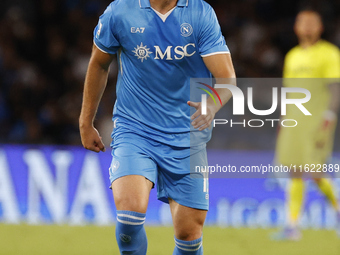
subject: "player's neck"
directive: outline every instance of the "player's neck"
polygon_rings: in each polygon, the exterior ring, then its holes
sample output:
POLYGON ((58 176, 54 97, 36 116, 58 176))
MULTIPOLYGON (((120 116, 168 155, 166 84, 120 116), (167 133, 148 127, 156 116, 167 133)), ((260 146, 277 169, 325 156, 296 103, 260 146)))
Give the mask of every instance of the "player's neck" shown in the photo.
POLYGON ((302 40, 304 39, 299 40, 299 45, 303 48, 305 49, 310 47, 314 45, 318 42, 319 42, 320 38, 315 38, 317 39, 309 40, 302 40))
POLYGON ((177 0, 150 0, 150 3, 151 7, 162 14, 165 14, 172 9, 177 5, 177 0))

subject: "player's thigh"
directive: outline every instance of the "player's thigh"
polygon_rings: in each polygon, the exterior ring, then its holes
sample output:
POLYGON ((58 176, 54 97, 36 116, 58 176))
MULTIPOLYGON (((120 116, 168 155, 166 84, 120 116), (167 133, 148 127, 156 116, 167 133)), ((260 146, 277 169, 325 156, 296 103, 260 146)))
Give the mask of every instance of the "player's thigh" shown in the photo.
POLYGON ((122 210, 133 211, 142 213, 146 213, 147 208, 149 199, 150 192, 153 186, 153 183, 142 175, 128 175, 117 179, 113 182, 111 187, 113 194, 116 207, 117 210, 122 210))
POLYGON ((132 134, 124 132, 115 134, 114 143, 112 147, 112 161, 109 171, 112 190, 116 207, 119 210, 125 210, 134 211, 142 213, 146 212, 150 192, 156 180, 157 174, 157 166, 153 159, 146 153, 145 148, 149 145, 145 143, 144 139, 136 134, 132 134))
POLYGON ((196 240, 202 236, 203 226, 206 218, 207 212, 206 210, 195 209, 181 205, 175 201, 169 198, 169 202, 173 221, 176 239, 191 241, 189 240, 196 240))
POLYGON ((175 154, 171 154, 171 158, 165 155, 158 165, 159 166, 157 192, 158 199, 167 203, 169 198, 175 201, 179 204, 190 208, 194 208, 202 210, 209 210, 209 182, 207 173, 195 172, 195 166, 207 166, 207 155, 205 147, 203 146, 197 149, 179 150, 174 152, 175 154))

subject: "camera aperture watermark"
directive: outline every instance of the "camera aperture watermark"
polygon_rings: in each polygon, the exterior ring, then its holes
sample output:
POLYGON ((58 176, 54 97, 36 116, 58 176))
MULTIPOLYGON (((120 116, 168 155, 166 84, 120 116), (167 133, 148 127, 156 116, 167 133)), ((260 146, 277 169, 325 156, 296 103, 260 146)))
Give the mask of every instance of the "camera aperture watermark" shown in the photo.
POLYGON ((301 118, 296 118, 296 115, 311 117, 313 112, 310 110, 308 105, 312 97, 311 93, 304 83, 301 88, 298 81, 294 82, 293 86, 283 87, 284 80, 249 79, 243 80, 229 79, 230 84, 224 84, 216 82, 211 79, 192 79, 191 84, 191 96, 196 98, 194 100, 201 102, 201 111, 202 115, 206 115, 209 102, 218 105, 222 105, 223 94, 229 93, 232 99, 232 105, 230 102, 227 107, 231 109, 233 118, 217 118, 213 120, 213 127, 220 126, 230 127, 257 128, 268 127, 273 128, 277 126, 293 128, 299 125, 301 118), (263 93, 263 88, 256 86, 261 82, 267 85, 268 83, 268 87, 263 93), (265 105, 257 106, 265 100, 265 105), (241 83, 239 88, 237 83, 241 83), (276 118, 272 118, 274 113, 276 118), (245 116, 241 120, 240 116, 245 116))

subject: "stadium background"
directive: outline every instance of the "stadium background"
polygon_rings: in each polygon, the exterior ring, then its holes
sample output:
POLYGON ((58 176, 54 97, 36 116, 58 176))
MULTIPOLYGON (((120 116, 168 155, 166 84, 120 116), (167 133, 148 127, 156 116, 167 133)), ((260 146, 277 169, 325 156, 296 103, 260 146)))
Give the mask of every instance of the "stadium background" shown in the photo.
MULTIPOLYGON (((115 248, 113 229, 94 229, 93 225, 114 225, 114 208, 112 196, 108 188, 107 168, 110 162, 110 152, 95 154, 81 149, 78 124, 84 78, 91 51, 93 29, 98 21, 98 17, 111 1, 87 0, 0 0, 0 222, 14 224, 25 223, 30 225, 0 225, 0 254, 18 254, 21 248, 27 254, 54 254, 50 248, 47 253, 35 248, 42 239, 47 243, 54 238, 67 248, 59 253, 70 254, 91 254, 91 246, 95 254, 109 254, 110 249, 98 251, 96 241, 89 247, 75 244, 76 240, 61 238, 70 234, 86 238, 85 234, 93 231, 106 240, 112 252, 115 248), (73 231, 67 225, 91 225, 73 231), (62 225, 59 229, 51 229, 50 223, 62 225), (47 225, 42 231, 32 225, 47 225), (25 236, 26 243, 22 244, 17 240, 25 236)), ((335 216, 312 184, 308 185, 308 198, 301 226, 308 229, 304 241, 296 246, 269 242, 268 233, 272 227, 282 226, 285 217, 283 189, 287 180, 281 179, 212 179, 210 191, 211 207, 206 224, 214 226, 207 229, 206 239, 208 254, 226 254, 229 249, 235 254, 264 254, 259 245, 289 254, 320 254, 320 250, 330 254, 340 254, 340 248, 333 233, 327 230, 334 228, 335 216), (222 245, 215 240, 231 240, 239 246, 222 245), (317 248, 312 245, 317 241, 321 243, 317 248), (315 233, 311 229, 319 229, 315 233)), ((231 50, 237 76, 254 78, 281 77, 284 56, 297 42, 292 29, 296 12, 307 2, 262 0, 225 1, 209 0, 216 12, 228 45, 231 50)), ((260 158, 265 163, 273 162, 276 129, 266 128, 246 131, 239 129, 229 129, 227 135, 215 135, 208 146, 212 161, 220 155, 228 155, 224 160, 239 166, 247 159, 247 165, 256 164, 260 158)), ((171 229, 164 227, 172 223, 168 207, 156 201, 154 190, 148 211, 148 224, 157 228, 150 228, 150 246, 163 233, 169 236, 168 245, 149 254, 169 254, 172 248, 171 229)), ((115 61, 112 66, 108 85, 98 112, 96 124, 107 146, 110 142, 112 104, 114 103, 117 68, 115 61)), ((340 46, 340 1, 307 1, 317 7, 324 14, 326 27, 325 38, 340 46)), ((261 104, 263 95, 268 95, 266 88, 259 86, 255 103, 261 104)), ((339 130, 335 142, 335 162, 340 150, 339 130)), ((334 184, 340 194, 340 179, 334 179, 334 184)), ((55 244, 54 250, 56 255, 61 247, 55 244)))

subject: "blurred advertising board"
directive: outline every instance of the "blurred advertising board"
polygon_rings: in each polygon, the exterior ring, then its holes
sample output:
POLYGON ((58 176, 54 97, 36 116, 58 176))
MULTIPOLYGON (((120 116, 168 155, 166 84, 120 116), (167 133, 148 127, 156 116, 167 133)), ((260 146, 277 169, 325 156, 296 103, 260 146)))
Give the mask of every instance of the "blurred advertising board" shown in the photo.
MULTIPOLYGON (((111 191, 109 187, 108 168, 111 161, 110 151, 98 154, 87 151, 79 147, 33 146, 3 145, 0 150, 0 222, 4 223, 53 224, 61 224, 80 225, 85 224, 110 225, 115 223, 115 209, 111 191)), ((210 207, 206 223, 218 225, 222 227, 256 227, 263 228, 279 226, 284 224, 285 220, 284 194, 283 190, 289 182, 289 178, 229 178, 211 178, 209 183, 210 207)), ((307 181, 307 196, 304 215, 301 220, 301 226, 305 228, 333 228, 336 219, 335 214, 311 181, 307 181)), ((225 164, 229 164, 238 168, 246 165, 271 164, 274 157, 273 152, 245 151, 230 151, 208 150, 209 165, 220 164, 222 157, 225 164)), ((171 217, 168 205, 158 201, 156 197, 156 190, 152 189, 147 216, 147 225, 166 225, 171 224, 171 217)), ((333 184, 340 194, 340 178, 333 178, 333 184)))

